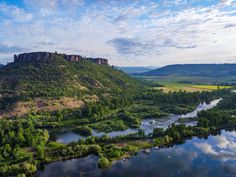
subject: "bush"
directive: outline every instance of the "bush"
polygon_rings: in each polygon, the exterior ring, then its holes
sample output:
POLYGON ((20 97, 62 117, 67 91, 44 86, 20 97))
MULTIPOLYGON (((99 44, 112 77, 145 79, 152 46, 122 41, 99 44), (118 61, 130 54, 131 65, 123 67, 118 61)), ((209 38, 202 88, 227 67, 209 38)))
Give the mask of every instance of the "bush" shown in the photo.
POLYGON ((92 134, 92 129, 87 126, 80 126, 82 127, 78 127, 73 130, 75 132, 80 134, 84 136, 91 136, 92 134))
POLYGON ((98 167, 101 168, 105 168, 109 167, 110 163, 108 159, 104 157, 100 157, 102 158, 99 158, 98 163, 98 167))

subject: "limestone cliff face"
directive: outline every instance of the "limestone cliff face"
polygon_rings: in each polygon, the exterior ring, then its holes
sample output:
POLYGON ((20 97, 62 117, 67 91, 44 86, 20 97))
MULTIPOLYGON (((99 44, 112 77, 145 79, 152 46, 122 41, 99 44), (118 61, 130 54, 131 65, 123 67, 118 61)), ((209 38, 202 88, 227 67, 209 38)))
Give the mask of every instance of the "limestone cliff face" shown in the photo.
MULTIPOLYGON (((31 60, 42 61, 48 61, 52 60, 52 59, 54 55, 58 55, 57 53, 43 52, 33 52, 29 53, 25 53, 17 55, 14 55, 14 61, 16 62, 33 61, 31 60)), ((97 64, 108 65, 108 59, 98 58, 86 58, 79 55, 71 55, 61 54, 59 55, 63 55, 65 60, 73 62, 79 62, 83 60, 86 60, 97 64)))

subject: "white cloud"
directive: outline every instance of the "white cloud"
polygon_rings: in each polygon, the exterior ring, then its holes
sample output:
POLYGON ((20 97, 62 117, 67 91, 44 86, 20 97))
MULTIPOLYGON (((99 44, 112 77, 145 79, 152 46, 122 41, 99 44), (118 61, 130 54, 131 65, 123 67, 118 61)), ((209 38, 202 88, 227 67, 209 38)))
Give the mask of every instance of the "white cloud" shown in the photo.
POLYGON ((225 6, 229 6, 233 4, 234 2, 234 0, 221 0, 220 4, 225 6))
POLYGON ((174 5, 178 6, 176 5, 186 5, 188 1, 189 0, 176 0, 168 1, 170 0, 165 0, 161 3, 166 6, 174 5))
POLYGON ((0 12, 2 13, 12 20, 16 22, 28 22, 32 20, 33 19, 33 15, 31 13, 27 13, 26 11, 15 6, 8 5, 4 4, 0 4, 0 12))
MULTIPOLYGON (((16 8, 19 15, 13 15, 10 9, 5 12, 5 17, 0 20, 0 26, 1 30, 0 40, 9 46, 20 46, 32 50, 46 50, 71 53, 78 53, 84 55, 88 55, 106 57, 110 58, 110 63, 116 65, 163 65, 173 63, 198 63, 213 62, 222 63, 235 59, 236 53, 236 32, 235 27, 236 18, 234 9, 224 11, 217 6, 201 7, 189 7, 174 11, 163 9, 161 5, 147 0, 143 3, 136 1, 125 1, 126 3, 122 4, 123 1, 97 1, 93 3, 85 5, 85 1, 79 0, 40 0, 24 0, 28 8, 22 9, 5 4, 4 9, 16 8), (25 19, 23 24, 16 23, 20 19, 25 19)), ((185 3, 186 1, 175 0, 174 6, 185 3)), ((221 2, 226 5, 233 2, 225 1, 221 2)))

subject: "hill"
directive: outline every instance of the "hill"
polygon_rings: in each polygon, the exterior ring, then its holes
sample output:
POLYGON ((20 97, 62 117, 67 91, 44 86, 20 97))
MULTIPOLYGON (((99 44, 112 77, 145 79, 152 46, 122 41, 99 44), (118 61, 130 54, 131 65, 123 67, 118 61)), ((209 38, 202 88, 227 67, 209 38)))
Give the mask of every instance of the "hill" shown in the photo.
POLYGON ((140 75, 147 76, 199 76, 216 77, 235 76, 236 76, 236 64, 181 64, 177 65, 168 65, 164 67, 150 71, 143 73, 140 75))
POLYGON ((3 64, 0 64, 0 68, 4 66, 3 64))
POLYGON ((72 62, 65 60, 61 55, 57 55, 52 60, 46 61, 39 61, 35 60, 20 62, 14 62, 5 66, 0 69, 0 116, 8 116, 23 115, 33 110, 34 111, 53 111, 61 109, 68 109, 81 107, 88 102, 94 102, 99 100, 103 95, 110 96, 123 93, 139 87, 139 82, 129 76, 123 72, 115 69, 108 65, 99 65, 88 61, 72 62))
POLYGON ((117 69, 119 69, 128 74, 137 74, 147 72, 152 70, 155 68, 143 67, 117 67, 117 69))

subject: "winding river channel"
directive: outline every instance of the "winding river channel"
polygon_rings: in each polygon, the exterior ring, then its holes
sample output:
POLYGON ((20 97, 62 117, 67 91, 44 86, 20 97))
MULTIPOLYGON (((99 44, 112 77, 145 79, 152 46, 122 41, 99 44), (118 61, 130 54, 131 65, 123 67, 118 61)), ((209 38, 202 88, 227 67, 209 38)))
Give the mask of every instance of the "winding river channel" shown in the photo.
MULTIPOLYGON (((222 99, 217 99, 212 101, 208 104, 204 103, 199 104, 194 111, 183 115, 175 115, 173 114, 166 117, 161 118, 157 119, 146 119, 142 120, 142 122, 140 128, 144 130, 146 135, 147 134, 152 133, 154 128, 159 127, 157 128, 162 128, 166 129, 170 124, 177 122, 180 118, 185 119, 190 118, 197 117, 197 113, 200 111, 211 109, 217 105, 221 100, 222 99)), ((84 138, 86 138, 80 135, 70 131, 64 130, 65 131, 60 131, 52 132, 51 135, 55 141, 67 144, 74 141, 78 141, 79 139, 84 138)), ((110 137, 114 137, 120 135, 127 135, 133 133, 137 133, 139 129, 131 129, 131 128, 124 131, 114 131, 106 134, 110 136, 110 137)), ((104 133, 93 130, 92 136, 100 136, 104 135, 104 133)), ((190 126, 196 124, 196 122, 187 122, 189 123, 185 123, 190 126)))
MULTIPOLYGON (((182 144, 156 150, 152 150, 150 154, 146 154, 141 152, 127 160, 116 161, 110 168, 104 169, 98 168, 97 163, 98 157, 94 155, 90 155, 84 158, 53 162, 45 166, 43 170, 38 170, 35 176, 38 177, 111 177, 236 177, 236 131, 227 131, 223 130, 217 135, 212 135, 207 138, 199 138, 195 137, 182 144)), ((144 128, 147 134, 154 127, 160 127, 164 128, 170 124, 177 121, 180 118, 196 117, 198 111, 210 109, 217 105, 220 100, 215 100, 208 104, 201 104, 192 112, 185 115, 172 115, 162 120, 145 120, 142 124, 142 128, 144 128), (156 121, 151 123, 150 121, 156 121)), ((66 134, 63 138, 73 139, 70 134, 66 134)), ((64 139, 60 141, 66 143, 64 139)))

